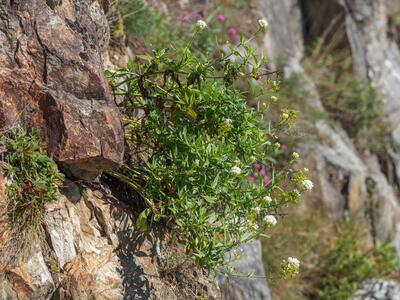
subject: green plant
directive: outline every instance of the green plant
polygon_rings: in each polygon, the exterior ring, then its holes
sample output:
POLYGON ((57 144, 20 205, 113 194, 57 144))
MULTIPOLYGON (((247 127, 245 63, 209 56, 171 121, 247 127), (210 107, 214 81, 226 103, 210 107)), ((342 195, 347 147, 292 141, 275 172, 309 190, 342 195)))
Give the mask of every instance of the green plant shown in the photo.
POLYGON ((143 0, 118 0, 116 8, 117 12, 120 14, 121 18, 111 29, 111 36, 119 36, 126 34, 127 38, 141 41, 154 47, 169 47, 170 45, 169 41, 173 40, 180 44, 184 43, 191 38, 180 28, 180 24, 171 24, 170 18, 153 8, 143 0))
POLYGON ((6 180, 5 194, 8 202, 8 218, 12 225, 21 231, 31 234, 35 234, 42 229, 42 224, 45 204, 56 200, 58 196, 58 184, 64 177, 60 174, 54 161, 43 153, 43 146, 39 138, 38 131, 34 130, 29 133, 22 129, 17 129, 0 137, 0 145, 4 147, 3 158, 1 165, 4 168, 6 180))
POLYGON ((126 34, 144 37, 151 32, 158 23, 162 21, 162 17, 149 7, 145 0, 117 0, 117 10, 121 12, 125 31, 126 34))
POLYGON ((378 245, 375 249, 372 245, 364 226, 353 222, 342 220, 335 223, 327 221, 329 217, 324 213, 312 207, 307 206, 288 211, 290 218, 283 219, 274 231, 269 234, 269 238, 263 239, 264 246, 263 257, 265 264, 269 271, 280 269, 278 257, 295 252, 302 261, 300 276, 292 280, 273 279, 269 282, 274 299, 309 299, 334 300, 349 299, 362 282, 367 279, 376 278, 394 278, 399 267, 392 244, 378 245))
POLYGON ((394 271, 398 268, 398 262, 394 254, 393 246, 389 244, 384 245, 380 245, 376 248, 369 249, 363 244, 360 235, 351 230, 351 226, 345 225, 343 231, 339 233, 339 238, 334 247, 329 250, 327 254, 321 257, 320 262, 321 271, 318 271, 319 281, 317 287, 317 294, 321 300, 345 300, 350 298, 364 280, 372 278, 384 278, 389 276, 393 276, 394 271))
MULTIPOLYGON (((275 165, 280 146, 276 141, 278 132, 283 131, 293 123, 295 116, 294 111, 284 110, 276 120, 264 120, 261 102, 258 109, 248 107, 242 93, 232 86, 236 81, 245 78, 260 78, 264 76, 265 59, 256 55, 255 50, 249 47, 246 40, 242 37, 239 46, 231 48, 231 54, 226 55, 222 53, 209 59, 205 54, 195 55, 191 50, 191 44, 172 53, 165 49, 155 51, 153 56, 140 56, 142 63, 108 74, 116 95, 125 96, 120 109, 125 113, 126 135, 130 159, 121 171, 111 174, 138 191, 148 206, 137 219, 137 226, 145 231, 148 220, 163 221, 170 225, 184 244, 189 255, 203 266, 213 269, 222 264, 227 251, 253 238, 275 223, 279 207, 296 202, 302 192, 313 186, 306 178, 306 171, 296 171, 291 167, 296 158, 287 160, 279 169, 275 165), (261 184, 257 186, 247 179, 261 164, 267 167, 261 184), (142 111, 141 117, 132 117, 138 109, 142 111)), ((206 24, 199 22, 193 38, 206 24)), ((275 83, 269 82, 272 89, 277 88, 275 83)))

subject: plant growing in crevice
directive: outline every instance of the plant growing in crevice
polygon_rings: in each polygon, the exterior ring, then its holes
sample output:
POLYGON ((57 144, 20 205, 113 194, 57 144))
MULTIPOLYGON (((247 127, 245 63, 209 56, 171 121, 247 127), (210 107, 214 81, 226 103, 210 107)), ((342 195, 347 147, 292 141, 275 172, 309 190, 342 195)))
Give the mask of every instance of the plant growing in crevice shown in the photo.
POLYGON ((59 194, 58 185, 63 179, 63 175, 58 170, 57 166, 54 161, 44 154, 42 142, 40 140, 38 130, 33 130, 29 133, 22 129, 16 129, 7 133, 0 137, 0 145, 3 150, 1 154, 2 158, 1 165, 5 173, 5 194, 7 202, 7 208, 8 220, 11 226, 29 238, 35 237, 37 233, 41 231, 44 213, 44 208, 45 204, 56 200, 59 194))
MULTIPOLYGON (((205 55, 196 55, 191 50, 191 43, 182 49, 162 49, 154 51, 154 56, 140 56, 142 63, 108 74, 115 95, 124 96, 120 107, 125 116, 126 140, 129 150, 129 160, 120 171, 111 174, 138 191, 148 206, 137 219, 137 226, 145 231, 148 220, 166 222, 177 234, 181 242, 185 245, 187 254, 200 264, 212 270, 224 263, 224 255, 233 248, 253 238, 276 223, 280 207, 297 201, 302 192, 313 187, 306 178, 306 170, 295 171, 292 165, 296 158, 290 159, 280 168, 275 168, 276 156, 280 151, 276 136, 294 122, 295 112, 285 109, 276 120, 264 120, 261 102, 258 109, 248 107, 242 93, 233 87, 234 82, 243 78, 260 78, 266 75, 265 58, 257 56, 246 40, 242 37, 238 46, 231 48, 231 54, 220 53, 217 58, 209 58, 205 55), (246 178, 253 172, 252 165, 261 161, 269 174, 269 181, 257 185, 246 178)), ((203 21, 198 21, 193 39, 206 25, 203 21)), ((271 88, 276 88, 276 83, 269 82, 271 88)), ((260 23, 259 33, 265 23, 260 23)))
POLYGON ((317 271, 319 279, 316 284, 318 297, 322 300, 329 300, 348 299, 352 296, 363 281, 373 278, 385 278, 393 276, 398 267, 398 262, 394 254, 394 248, 391 244, 379 245, 376 247, 368 247, 360 234, 355 234, 355 232, 350 224, 345 224, 339 234, 340 239, 336 243, 328 252, 321 257, 320 262, 320 270, 317 271))
POLYGON ((393 244, 372 243, 367 223, 347 220, 339 220, 335 222, 327 222, 328 215, 320 210, 308 206, 291 209, 287 212, 291 217, 283 219, 273 232, 269 233, 268 238, 263 239, 264 245, 263 257, 266 267, 270 270, 279 269, 278 258, 284 255, 289 255, 294 251, 302 262, 299 276, 291 281, 279 279, 269 281, 273 299, 302 299, 341 300, 349 299, 364 281, 371 278, 382 279, 396 278, 399 270, 399 265, 395 255, 393 244))

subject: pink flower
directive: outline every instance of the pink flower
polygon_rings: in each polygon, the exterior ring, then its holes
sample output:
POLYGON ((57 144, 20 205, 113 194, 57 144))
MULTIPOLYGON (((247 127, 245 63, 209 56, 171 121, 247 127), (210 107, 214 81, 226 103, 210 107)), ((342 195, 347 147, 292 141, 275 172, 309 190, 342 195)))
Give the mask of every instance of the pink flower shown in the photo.
POLYGON ((196 20, 198 21, 199 20, 203 20, 204 16, 204 15, 203 11, 200 11, 196 13, 196 20))
POLYGON ((259 173, 261 176, 265 176, 266 174, 266 172, 264 168, 262 168, 259 173))
POLYGON ((270 178, 267 176, 265 176, 263 180, 264 185, 265 184, 268 184, 270 182, 270 178))
POLYGON ((234 27, 230 27, 228 30, 228 35, 232 37, 236 37, 237 35, 237 31, 234 27))
POLYGON ((217 18, 218 21, 222 23, 225 21, 225 16, 223 15, 219 15, 217 18))
POLYGON ((288 151, 288 146, 285 144, 281 146, 281 151, 285 152, 288 151))
POLYGON ((262 166, 258 163, 255 163, 254 165, 254 169, 255 167, 258 171, 261 167, 262 166))
POLYGON ((184 11, 183 12, 181 16, 181 21, 182 23, 186 23, 189 22, 190 16, 190 12, 186 10, 184 11))

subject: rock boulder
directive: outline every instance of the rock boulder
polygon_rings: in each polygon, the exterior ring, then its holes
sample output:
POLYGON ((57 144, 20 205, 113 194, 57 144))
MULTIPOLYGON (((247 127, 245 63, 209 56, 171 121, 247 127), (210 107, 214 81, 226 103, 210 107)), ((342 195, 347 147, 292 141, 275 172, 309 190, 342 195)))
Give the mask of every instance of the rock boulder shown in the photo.
POLYGON ((35 1, 25 0, 11 1, 7 0, 0 2, 0 128, 7 129, 15 126, 32 127, 38 128, 47 144, 48 154, 78 177, 88 179, 92 178, 104 170, 112 169, 121 163, 123 155, 123 133, 118 110, 112 99, 103 71, 103 65, 98 42, 103 39, 100 32, 108 32, 99 28, 99 16, 94 20, 92 6, 99 4, 83 0, 50 1, 42 0, 35 1))

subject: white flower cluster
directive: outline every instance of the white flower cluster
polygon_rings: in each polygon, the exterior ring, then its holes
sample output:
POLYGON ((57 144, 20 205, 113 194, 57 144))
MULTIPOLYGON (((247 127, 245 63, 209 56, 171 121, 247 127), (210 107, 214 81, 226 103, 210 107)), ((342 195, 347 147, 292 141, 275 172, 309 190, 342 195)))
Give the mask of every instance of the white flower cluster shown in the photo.
POLYGON ((241 173, 241 168, 237 166, 235 166, 231 168, 231 173, 232 173, 236 175, 240 175, 241 173))
POLYGON ((253 209, 256 213, 260 213, 261 209, 260 207, 256 207, 253 209))
POLYGON ((272 202, 272 198, 270 196, 266 195, 264 198, 264 199, 267 203, 271 203, 272 202))
POLYGON ((281 266, 281 271, 284 278, 292 278, 299 274, 300 266, 300 261, 296 258, 292 257, 288 257, 285 261, 284 259, 281 266))
POLYGON ((288 257, 287 261, 289 265, 293 266, 294 267, 299 268, 300 266, 300 261, 296 258, 292 257, 288 257))
POLYGON ((274 226, 278 223, 277 222, 276 218, 272 215, 266 215, 264 218, 265 223, 269 226, 274 226))
POLYGON ((267 20, 263 19, 259 19, 258 22, 259 26, 263 29, 264 29, 268 28, 269 24, 267 20))
POLYGON ((304 190, 305 190, 309 191, 313 189, 314 185, 312 181, 307 179, 305 180, 303 180, 301 184, 304 190))
POLYGON ((292 155, 292 159, 296 160, 300 158, 300 156, 297 152, 293 152, 292 155))
POLYGON ((202 20, 198 20, 196 24, 196 29, 200 31, 206 28, 207 27, 207 23, 206 22, 202 20))

